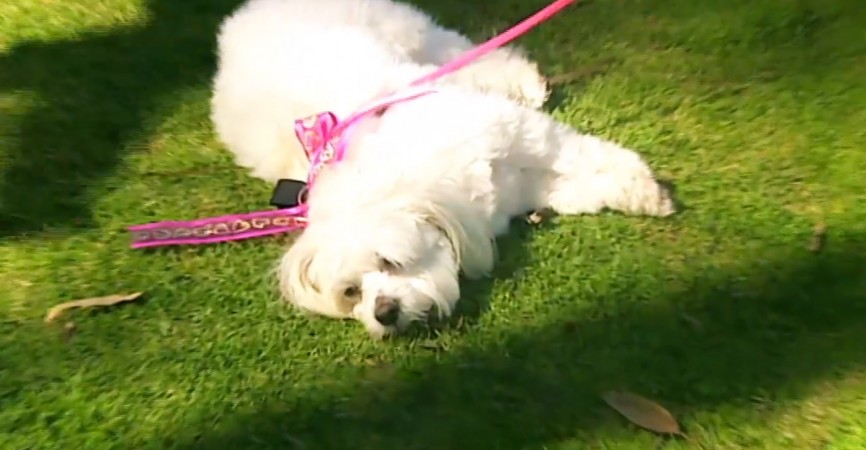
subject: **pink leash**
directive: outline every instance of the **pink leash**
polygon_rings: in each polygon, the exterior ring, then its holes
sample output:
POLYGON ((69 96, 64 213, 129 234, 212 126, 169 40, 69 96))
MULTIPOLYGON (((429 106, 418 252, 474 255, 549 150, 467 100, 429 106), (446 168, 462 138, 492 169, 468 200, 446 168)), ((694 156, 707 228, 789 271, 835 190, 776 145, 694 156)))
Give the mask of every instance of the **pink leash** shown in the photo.
MULTIPOLYGON (((311 163, 307 184, 308 191, 313 187, 316 177, 326 165, 343 159, 346 147, 345 140, 347 132, 361 120, 392 105, 407 101, 435 92, 431 89, 417 88, 467 66, 488 53, 505 45, 561 11, 577 0, 556 0, 546 7, 508 30, 484 43, 469 50, 429 74, 410 83, 410 89, 379 99, 370 106, 355 113, 341 123, 333 113, 327 112, 295 121, 295 132, 311 163)), ((298 198, 298 205, 290 208, 227 215, 190 221, 165 221, 127 227, 132 234, 132 249, 161 246, 207 244, 245 239, 290 232, 306 227, 307 205, 303 198, 298 198)))

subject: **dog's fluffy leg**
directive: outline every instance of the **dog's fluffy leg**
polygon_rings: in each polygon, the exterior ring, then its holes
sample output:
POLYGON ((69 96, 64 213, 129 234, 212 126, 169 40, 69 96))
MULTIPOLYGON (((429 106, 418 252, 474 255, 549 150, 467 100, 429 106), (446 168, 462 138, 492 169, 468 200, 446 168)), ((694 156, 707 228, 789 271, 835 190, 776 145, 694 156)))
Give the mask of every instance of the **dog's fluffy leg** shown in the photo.
POLYGON ((644 160, 635 152, 616 144, 592 136, 579 134, 563 125, 556 128, 556 140, 560 144, 554 149, 555 155, 547 199, 548 206, 562 214, 596 213, 605 208, 631 214, 666 216, 675 212, 675 206, 667 189, 657 182, 653 173, 644 160))
MULTIPOLYGON (((502 95, 524 106, 537 109, 544 105, 549 93, 546 80, 541 74, 536 63, 531 61, 523 52, 514 47, 503 47, 488 54, 477 61, 445 77, 444 80, 484 92, 490 92, 502 95)), ((425 45, 416 59, 419 64, 442 65, 475 46, 468 38, 455 31, 435 26, 426 35, 425 45)))

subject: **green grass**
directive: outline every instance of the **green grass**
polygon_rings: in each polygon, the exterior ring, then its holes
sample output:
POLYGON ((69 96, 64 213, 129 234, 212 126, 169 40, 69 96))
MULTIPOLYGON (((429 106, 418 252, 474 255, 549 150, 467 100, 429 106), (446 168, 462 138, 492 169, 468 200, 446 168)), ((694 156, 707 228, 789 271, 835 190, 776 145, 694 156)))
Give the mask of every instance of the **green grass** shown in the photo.
MULTIPOLYGON (((866 5, 860 0, 597 0, 569 10, 520 40, 549 75, 583 74, 557 89, 550 110, 568 123, 640 150, 663 177, 675 182, 684 212, 666 220, 604 216, 557 218, 535 229, 520 223, 502 243, 502 261, 493 279, 466 284, 460 318, 443 329, 387 342, 370 342, 359 325, 302 317, 280 303, 268 272, 288 241, 282 238, 195 248, 131 252, 123 226, 160 219, 193 217, 264 208, 271 188, 239 171, 214 138, 207 116, 215 29, 238 0, 11 0, 0 8, 0 449, 210 448, 241 449, 651 449, 660 439, 628 424, 598 398, 605 389, 627 389, 658 400, 679 418, 691 439, 663 442, 664 448, 749 449, 857 449, 866 446, 866 69, 866 5), (50 306, 73 298, 146 290, 147 300, 116 308, 70 312, 77 331, 70 340, 61 339, 61 324, 46 327, 41 318, 50 306), (821 253, 806 250, 814 223, 824 220, 830 238, 821 253)), ((542 6, 547 0, 423 0, 418 3, 449 25, 482 39, 542 6)))

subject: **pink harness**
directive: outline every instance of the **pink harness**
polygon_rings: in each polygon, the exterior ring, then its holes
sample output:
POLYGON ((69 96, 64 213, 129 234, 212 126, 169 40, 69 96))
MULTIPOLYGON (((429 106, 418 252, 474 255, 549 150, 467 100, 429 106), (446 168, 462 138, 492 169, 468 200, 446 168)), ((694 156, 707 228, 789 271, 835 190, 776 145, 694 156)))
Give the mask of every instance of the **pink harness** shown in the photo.
MULTIPOLYGON (((343 121, 339 121, 333 113, 327 112, 295 121, 295 132, 311 164, 307 182, 307 190, 312 189, 317 176, 326 165, 342 160, 347 147, 346 142, 352 127, 364 119, 396 104, 414 99, 436 91, 421 86, 462 68, 488 53, 508 43, 559 12, 577 0, 555 0, 549 5, 505 32, 466 52, 427 75, 412 82, 406 90, 380 98, 371 105, 356 112, 343 121)), ((288 208, 222 216, 190 221, 166 221, 127 227, 132 234, 132 249, 161 246, 203 244, 246 239, 294 231, 306 227, 308 204, 299 197, 298 205, 288 208)))

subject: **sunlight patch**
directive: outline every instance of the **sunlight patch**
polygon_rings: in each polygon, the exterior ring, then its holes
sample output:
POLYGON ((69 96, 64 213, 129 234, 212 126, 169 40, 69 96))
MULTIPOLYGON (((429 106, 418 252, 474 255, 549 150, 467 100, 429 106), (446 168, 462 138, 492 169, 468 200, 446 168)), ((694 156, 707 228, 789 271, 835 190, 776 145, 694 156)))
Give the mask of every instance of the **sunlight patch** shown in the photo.
POLYGON ((13 2, 4 2, 0 8, 0 53, 29 41, 54 41, 74 38, 84 33, 142 24, 146 22, 149 14, 143 1, 105 0, 79 0, 72 2, 41 0, 20 0, 13 2))

